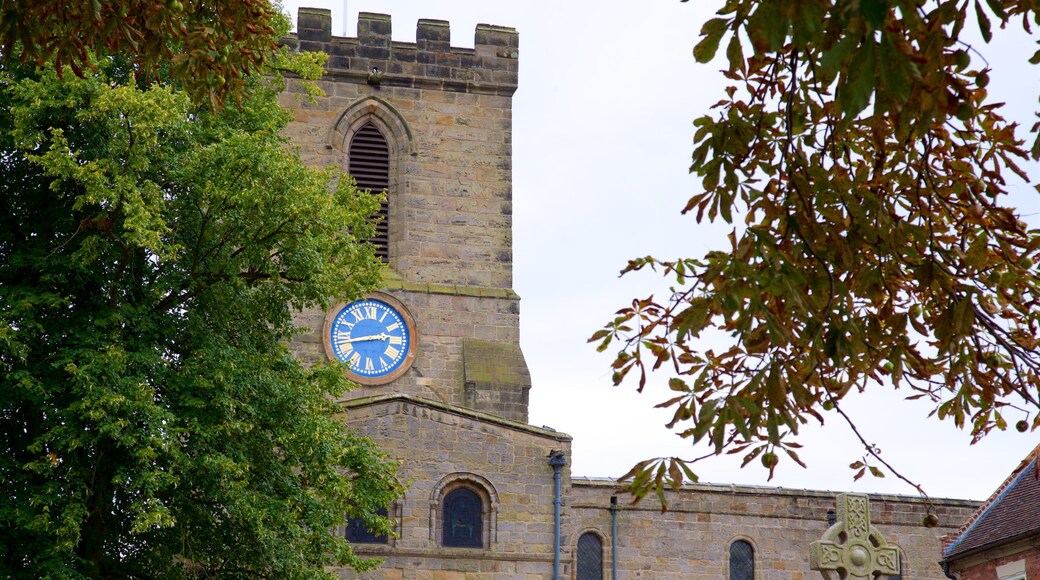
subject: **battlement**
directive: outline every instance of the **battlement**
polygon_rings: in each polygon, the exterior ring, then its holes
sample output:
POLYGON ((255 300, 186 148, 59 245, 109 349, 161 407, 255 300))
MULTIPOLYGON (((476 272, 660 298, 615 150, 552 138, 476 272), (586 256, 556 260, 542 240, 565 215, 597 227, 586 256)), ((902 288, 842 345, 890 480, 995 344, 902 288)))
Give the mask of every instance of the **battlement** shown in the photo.
POLYGON ((470 93, 512 95, 517 86, 519 37, 515 29, 478 23, 475 32, 475 49, 459 48, 450 46, 450 24, 443 20, 420 19, 417 23, 416 43, 395 42, 391 40, 391 19, 389 15, 363 12, 359 14, 357 38, 333 37, 331 33, 331 10, 301 7, 298 12, 297 33, 284 42, 300 51, 322 51, 330 55, 326 66, 329 77, 359 80, 377 86, 427 88, 470 93))

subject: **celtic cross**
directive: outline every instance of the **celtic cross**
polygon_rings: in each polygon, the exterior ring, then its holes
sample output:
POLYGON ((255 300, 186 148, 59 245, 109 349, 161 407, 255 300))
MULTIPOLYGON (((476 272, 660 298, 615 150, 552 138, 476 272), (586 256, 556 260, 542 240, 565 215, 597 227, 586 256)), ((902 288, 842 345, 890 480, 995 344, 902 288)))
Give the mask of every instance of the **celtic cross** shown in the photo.
POLYGON ((866 495, 850 494, 840 494, 837 498, 837 521, 823 535, 821 539, 810 544, 810 568, 819 571, 826 580, 873 580, 879 576, 900 574, 898 548, 888 546, 883 537, 870 523, 869 501, 866 495))

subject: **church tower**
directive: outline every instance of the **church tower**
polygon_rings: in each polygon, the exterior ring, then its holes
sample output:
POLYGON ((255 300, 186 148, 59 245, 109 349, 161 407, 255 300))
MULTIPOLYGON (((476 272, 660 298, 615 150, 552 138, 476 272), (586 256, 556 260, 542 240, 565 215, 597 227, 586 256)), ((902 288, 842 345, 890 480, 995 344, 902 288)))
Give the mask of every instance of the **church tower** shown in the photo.
POLYGON ((518 74, 518 35, 514 29, 481 24, 476 27, 474 49, 451 47, 449 23, 437 20, 418 20, 415 43, 393 42, 389 15, 360 13, 357 38, 332 37, 330 11, 304 8, 299 11, 297 37, 287 40, 295 49, 328 53, 327 74, 319 83, 326 95, 313 104, 289 92, 280 97, 295 118, 286 131, 307 163, 317 166, 336 165, 353 176, 364 190, 387 191, 383 225, 374 240, 385 263, 381 290, 354 302, 298 314, 297 323, 312 330, 293 343, 297 356, 307 362, 339 360, 361 386, 340 400, 346 425, 369 437, 401 464, 399 475, 409 488, 387 513, 395 523, 395 536, 375 536, 360 522, 345 520, 342 531, 360 555, 384 558, 386 563, 363 578, 428 578, 432 570, 444 578, 551 578, 556 557, 553 529, 559 496, 554 493, 569 483, 569 472, 549 463, 570 455, 569 435, 527 425, 530 375, 519 345, 519 298, 512 288, 511 110, 518 74))
POLYGON ((360 188, 388 192, 376 244, 386 264, 382 293, 352 311, 346 303, 331 312, 305 312, 300 323, 316 331, 297 346, 301 357, 308 362, 340 357, 364 388, 345 394, 348 398, 403 394, 526 423, 531 379, 519 345, 519 298, 512 288, 511 99, 517 87, 518 35, 514 29, 479 24, 473 49, 452 48, 447 21, 419 20, 415 44, 392 41, 389 15, 360 13, 357 38, 332 38, 330 11, 303 8, 299 13, 296 49, 328 53, 327 74, 320 83, 326 94, 315 103, 297 102, 293 95, 283 95, 283 105, 297 110, 289 133, 308 163, 321 166, 336 165, 356 178, 360 188), (374 312, 376 320, 362 318, 374 312))

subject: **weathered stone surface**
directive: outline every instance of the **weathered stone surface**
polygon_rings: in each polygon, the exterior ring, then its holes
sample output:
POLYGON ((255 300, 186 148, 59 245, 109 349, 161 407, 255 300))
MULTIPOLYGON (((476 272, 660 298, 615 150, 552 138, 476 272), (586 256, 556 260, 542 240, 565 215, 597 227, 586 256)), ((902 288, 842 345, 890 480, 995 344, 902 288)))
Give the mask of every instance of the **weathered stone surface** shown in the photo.
POLYGON ((866 495, 850 494, 840 494, 837 498, 837 522, 824 533, 822 539, 810 544, 809 558, 810 568, 820 572, 826 580, 866 580, 875 578, 878 574, 891 575, 900 574, 899 553, 895 547, 890 547, 880 532, 871 525, 869 500, 866 495))
MULTIPOLYGON (((487 46, 517 48, 515 30, 480 25, 476 50, 450 48, 450 30, 447 22, 431 20, 419 21, 419 44, 390 43, 391 19, 384 14, 360 13, 358 39, 322 37, 329 11, 301 9, 300 48, 322 49, 334 56, 329 75, 319 83, 327 95, 312 103, 291 91, 281 96, 281 103, 295 112, 287 133, 307 163, 346 169, 350 135, 364 122, 375 122, 390 144, 389 256, 384 290, 403 302, 415 318, 419 338, 416 358, 409 373, 391 384, 360 389, 343 395, 343 399, 400 392, 455 405, 467 405, 463 351, 465 339, 496 343, 513 354, 516 381, 480 384, 471 407, 511 419, 526 421, 530 377, 519 348, 519 298, 512 289, 512 217, 503 208, 511 197, 511 96, 516 84, 472 81, 502 72, 515 74, 516 54, 498 56, 485 50, 487 46), (367 83, 367 73, 374 65, 386 73, 379 87, 367 83), (448 86, 447 79, 473 80, 448 86)), ((326 312, 313 310, 298 313, 296 322, 312 330, 292 344, 297 356, 309 363, 326 360, 320 334, 326 312)))

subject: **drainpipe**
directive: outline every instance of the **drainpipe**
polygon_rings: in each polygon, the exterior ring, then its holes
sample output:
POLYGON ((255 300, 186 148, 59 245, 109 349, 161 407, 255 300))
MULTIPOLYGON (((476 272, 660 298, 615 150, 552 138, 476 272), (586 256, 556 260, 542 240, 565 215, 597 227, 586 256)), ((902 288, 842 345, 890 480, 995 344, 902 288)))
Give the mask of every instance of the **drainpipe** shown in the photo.
POLYGON ((566 459, 563 451, 552 450, 548 457, 548 463, 553 468, 554 490, 554 541, 553 580, 560 580, 561 527, 561 507, 562 503, 561 490, 561 468, 566 465, 566 459))
POLYGON ((612 580, 617 580, 618 565, 617 548, 617 513, 618 509, 617 496, 613 494, 610 498, 610 508, 612 524, 612 535, 611 539, 612 543, 611 553, 612 567, 612 580))
POLYGON ((949 561, 943 560, 941 562, 944 575, 948 578, 952 580, 959 580, 955 575, 951 573, 950 569, 950 565, 949 561))

